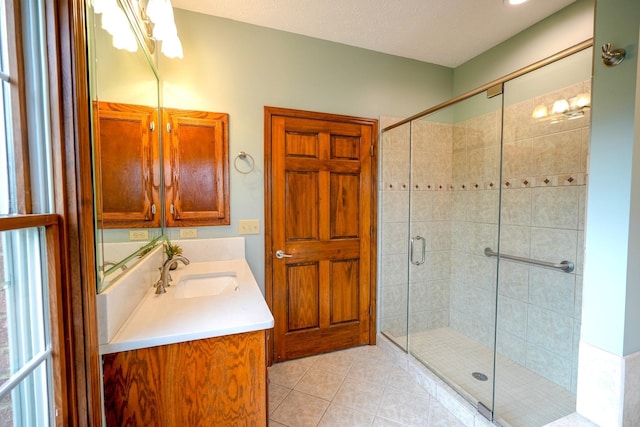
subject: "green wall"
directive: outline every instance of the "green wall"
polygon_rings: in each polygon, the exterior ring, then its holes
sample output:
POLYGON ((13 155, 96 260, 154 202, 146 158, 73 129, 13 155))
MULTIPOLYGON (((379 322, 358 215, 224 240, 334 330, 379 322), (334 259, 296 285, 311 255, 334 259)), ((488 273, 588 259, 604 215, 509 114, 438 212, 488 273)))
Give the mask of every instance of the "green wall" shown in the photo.
POLYGON ((593 37, 593 21, 595 0, 577 0, 576 2, 506 41, 459 66, 454 71, 454 94, 459 95, 514 72, 531 64, 593 37))
MULTIPOLYGON (((382 116, 405 117, 452 97, 453 70, 449 68, 247 24, 177 9, 175 13, 176 23, 184 50, 184 59, 168 59, 160 55, 159 65, 163 91, 163 104, 168 107, 209 110, 230 113, 230 160, 232 164, 238 151, 245 151, 255 157, 256 167, 252 174, 242 175, 231 168, 231 226, 200 228, 197 237, 222 237, 238 235, 238 219, 259 219, 261 234, 246 236, 246 257, 261 287, 264 282, 264 217, 263 144, 264 137, 263 106, 273 106, 374 118, 382 116)), ((177 230, 169 230, 170 239, 178 238, 177 230)))
POLYGON ((597 2, 595 44, 596 48, 608 42, 627 50, 627 57, 619 66, 609 68, 603 65, 598 51, 594 65, 592 100, 591 156, 587 211, 585 276, 583 303, 583 340, 611 353, 624 356, 640 351, 640 111, 638 52, 640 21, 640 2, 633 0, 610 0, 597 2))

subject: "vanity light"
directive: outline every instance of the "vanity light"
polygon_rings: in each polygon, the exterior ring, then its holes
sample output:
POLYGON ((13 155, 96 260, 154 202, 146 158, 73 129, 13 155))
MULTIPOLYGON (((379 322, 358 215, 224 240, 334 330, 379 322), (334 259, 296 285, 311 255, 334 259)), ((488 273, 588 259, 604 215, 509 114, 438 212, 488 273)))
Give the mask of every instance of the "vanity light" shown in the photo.
POLYGON ((576 106, 582 108, 590 106, 590 94, 586 93, 583 93, 576 96, 576 106))
POLYGON ((93 10, 95 14, 102 16, 102 28, 109 32, 113 37, 113 43, 114 47, 134 52, 138 50, 137 42, 126 15, 118 3, 120 3, 130 11, 135 18, 137 26, 141 31, 150 52, 154 52, 154 45, 153 40, 162 44, 161 51, 164 55, 170 58, 183 58, 182 46, 177 33, 171 0, 147 0, 145 9, 141 6, 139 0, 127 0, 119 2, 115 0, 93 0, 93 10))
POLYGON ((548 112, 548 108, 543 104, 536 106, 533 111, 532 117, 539 120, 549 120, 553 123, 557 123, 566 120, 571 120, 583 117, 585 113, 585 109, 590 108, 590 94, 586 93, 581 93, 574 97, 568 99, 562 98, 554 101, 552 105, 550 115, 548 112))
POLYGON ((94 14, 101 14, 101 27, 105 30, 113 37, 113 43, 114 47, 132 52, 136 52, 138 48, 137 42, 124 12, 118 5, 115 0, 94 0, 94 14))
POLYGON ((543 105, 538 105, 534 110, 532 116, 535 118, 540 119, 545 117, 548 115, 548 111, 546 106, 542 104, 543 105))
POLYGON ((569 110, 569 104, 567 100, 563 98, 558 100, 557 100, 553 103, 552 110, 552 114, 559 114, 564 113, 569 110))
POLYGON ((170 0, 149 0, 146 7, 146 15, 151 22, 153 27, 150 35, 156 40, 162 43, 161 52, 166 56, 170 58, 183 58, 183 53, 182 46, 178 36, 174 18, 173 9, 170 0))

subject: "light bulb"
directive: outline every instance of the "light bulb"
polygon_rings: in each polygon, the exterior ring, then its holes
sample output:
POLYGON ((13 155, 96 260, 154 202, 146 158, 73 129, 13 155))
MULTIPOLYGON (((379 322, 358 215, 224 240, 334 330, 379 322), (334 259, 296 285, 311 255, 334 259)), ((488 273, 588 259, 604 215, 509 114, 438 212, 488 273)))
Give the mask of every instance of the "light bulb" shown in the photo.
POLYGON ((590 106, 590 94, 586 93, 582 93, 582 94, 577 95, 576 104, 578 107, 582 108, 590 106))
POLYGON ((569 104, 567 100, 563 98, 563 99, 556 100, 553 104, 552 109, 552 113, 555 114, 561 114, 569 110, 569 104))
POLYGON ((183 52, 182 45, 177 35, 176 34, 162 41, 162 45, 161 52, 169 58, 183 58, 183 52))
POLYGON ((545 117, 548 115, 548 111, 546 106, 542 104, 536 107, 533 111, 532 117, 540 119, 545 117))

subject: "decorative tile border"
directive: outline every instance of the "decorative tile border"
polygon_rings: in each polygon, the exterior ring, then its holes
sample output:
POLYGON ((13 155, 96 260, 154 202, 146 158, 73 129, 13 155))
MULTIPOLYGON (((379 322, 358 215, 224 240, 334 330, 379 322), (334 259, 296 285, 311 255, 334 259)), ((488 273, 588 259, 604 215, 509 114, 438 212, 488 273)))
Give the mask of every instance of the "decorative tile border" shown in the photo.
MULTIPOLYGON (((578 173, 576 174, 552 175, 529 177, 519 177, 503 179, 501 186, 505 189, 547 187, 578 186, 582 186, 587 185, 588 179, 588 173, 578 173)), ((486 190, 495 190, 499 188, 499 181, 470 181, 466 182, 446 183, 413 183, 410 190, 429 191, 463 191, 486 190)), ((409 191, 409 184, 406 182, 384 182, 382 185, 382 191, 409 191)))

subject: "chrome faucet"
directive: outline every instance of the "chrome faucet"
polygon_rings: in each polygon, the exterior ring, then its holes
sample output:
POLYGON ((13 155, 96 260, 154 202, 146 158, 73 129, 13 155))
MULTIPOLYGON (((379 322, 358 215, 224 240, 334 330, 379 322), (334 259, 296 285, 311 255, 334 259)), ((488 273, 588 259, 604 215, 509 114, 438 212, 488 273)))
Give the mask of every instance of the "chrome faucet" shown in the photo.
POLYGON ((191 262, 185 257, 180 255, 176 255, 171 258, 166 260, 160 268, 160 277, 154 285, 156 288, 155 294, 162 294, 166 292, 166 287, 170 286, 169 282, 172 280, 169 271, 171 266, 174 262, 181 261, 184 265, 188 265, 191 262))

